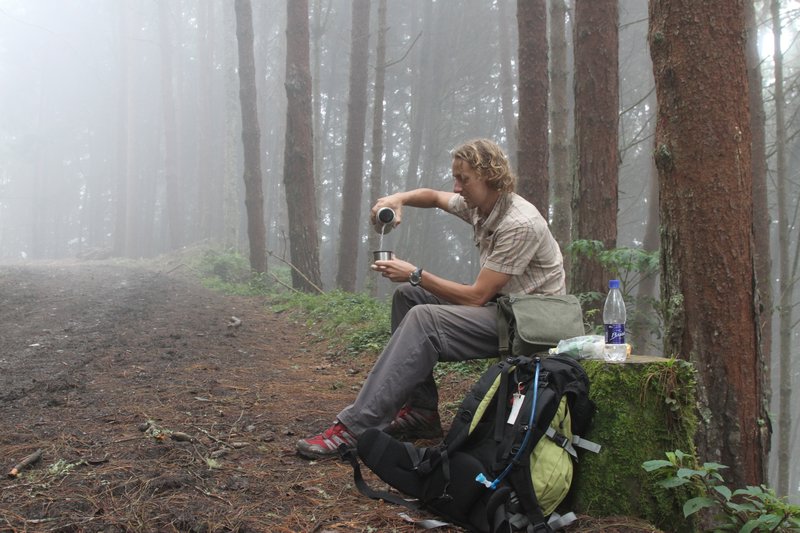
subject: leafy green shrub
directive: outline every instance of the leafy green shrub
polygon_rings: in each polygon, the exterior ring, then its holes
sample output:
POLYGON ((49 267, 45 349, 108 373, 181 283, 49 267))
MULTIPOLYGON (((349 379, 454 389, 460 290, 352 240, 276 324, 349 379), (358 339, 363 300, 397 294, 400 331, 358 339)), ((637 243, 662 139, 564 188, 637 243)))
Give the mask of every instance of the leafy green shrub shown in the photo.
POLYGON ((249 280, 251 273, 248 260, 236 251, 222 251, 210 249, 204 252, 199 261, 198 270, 205 276, 215 278, 222 282, 229 283, 243 283, 249 280))
POLYGON ((724 479, 720 472, 728 467, 717 463, 708 463, 698 466, 694 456, 676 450, 665 454, 667 459, 646 461, 642 466, 647 472, 660 472, 666 477, 658 482, 663 487, 671 489, 689 484, 696 488, 699 495, 686 501, 683 507, 684 516, 688 517, 704 509, 716 511, 716 519, 719 523, 715 525, 712 531, 738 531, 745 533, 756 531, 783 532, 800 531, 800 506, 792 505, 775 495, 774 491, 764 486, 749 486, 744 489, 732 490, 724 484, 724 479))
MULTIPOLYGON (((615 278, 620 280, 621 286, 627 309, 627 327, 630 331, 649 332, 655 339, 661 339, 663 332, 662 306, 659 299, 648 296, 635 296, 640 284, 644 281, 658 276, 660 272, 660 260, 658 251, 649 252, 640 248, 621 247, 607 250, 601 241, 591 240, 575 240, 567 246, 566 251, 574 261, 585 259, 596 261, 615 278)), ((585 319, 590 324, 599 323, 599 318, 605 293, 593 291, 577 295, 584 309, 588 309, 585 319)), ((599 325, 594 333, 602 333, 599 325)))
POLYGON ((222 291, 230 294, 249 295, 264 295, 282 291, 291 284, 291 275, 288 267, 271 268, 268 274, 264 274, 251 271, 248 259, 237 252, 228 250, 224 251, 210 249, 205 251, 195 266, 203 279, 203 283, 210 288, 222 291))
POLYGON ((309 329, 316 330, 322 335, 331 337, 335 336, 344 340, 348 353, 357 353, 365 351, 380 351, 384 346, 390 337, 390 306, 387 302, 379 301, 364 293, 351 293, 339 290, 335 290, 323 294, 283 293, 274 297, 274 310, 279 311, 298 309, 302 311, 309 329))

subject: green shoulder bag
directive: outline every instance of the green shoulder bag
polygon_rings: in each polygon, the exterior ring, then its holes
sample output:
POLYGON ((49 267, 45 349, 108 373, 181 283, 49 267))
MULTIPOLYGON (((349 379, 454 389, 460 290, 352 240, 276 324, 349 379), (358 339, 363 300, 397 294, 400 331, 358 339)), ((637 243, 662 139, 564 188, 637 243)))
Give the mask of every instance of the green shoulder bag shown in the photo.
POLYGON ((575 295, 560 295, 520 294, 499 297, 497 301, 497 321, 500 356, 521 355, 529 356, 556 346, 560 340, 585 335, 581 304, 575 295))

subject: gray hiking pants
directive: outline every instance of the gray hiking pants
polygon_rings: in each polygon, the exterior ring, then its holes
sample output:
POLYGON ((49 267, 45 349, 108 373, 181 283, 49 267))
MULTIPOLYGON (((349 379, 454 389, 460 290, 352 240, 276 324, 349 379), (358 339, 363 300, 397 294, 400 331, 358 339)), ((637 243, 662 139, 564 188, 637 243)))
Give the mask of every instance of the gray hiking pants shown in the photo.
POLYGON ((404 405, 430 410, 438 409, 438 393, 432 372, 437 361, 459 361, 497 357, 498 341, 496 323, 496 305, 492 303, 479 307, 448 304, 420 287, 403 284, 394 292, 392 306, 392 336, 365 381, 354 403, 342 410, 337 417, 355 436, 372 427, 384 429, 404 405))

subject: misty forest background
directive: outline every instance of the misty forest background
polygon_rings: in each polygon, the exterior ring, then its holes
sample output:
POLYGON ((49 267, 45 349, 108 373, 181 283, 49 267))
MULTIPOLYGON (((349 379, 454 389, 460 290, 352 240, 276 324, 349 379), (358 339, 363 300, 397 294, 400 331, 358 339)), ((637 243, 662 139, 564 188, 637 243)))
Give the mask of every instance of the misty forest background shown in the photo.
MULTIPOLYGON (((623 277, 635 351, 690 358, 698 368, 699 398, 705 413, 697 446, 703 458, 732 466, 732 480, 740 484, 765 482, 798 502, 800 463, 790 452, 800 448, 798 343, 800 163, 798 1, 772 0, 493 0, 125 0, 0 0, 0 257, 4 262, 68 258, 148 258, 197 245, 241 252, 258 273, 293 265, 292 284, 302 291, 342 289, 386 296, 393 287, 370 276, 368 251, 379 248, 378 234, 370 227, 368 209, 379 196, 416 187, 452 188, 449 149, 475 136, 495 139, 507 150, 520 177, 519 192, 546 213, 568 259, 570 292, 585 295, 588 312, 600 305, 609 276, 623 277)), ((441 212, 406 209, 402 226, 385 236, 382 247, 449 279, 471 282, 478 269, 470 227, 441 212)))

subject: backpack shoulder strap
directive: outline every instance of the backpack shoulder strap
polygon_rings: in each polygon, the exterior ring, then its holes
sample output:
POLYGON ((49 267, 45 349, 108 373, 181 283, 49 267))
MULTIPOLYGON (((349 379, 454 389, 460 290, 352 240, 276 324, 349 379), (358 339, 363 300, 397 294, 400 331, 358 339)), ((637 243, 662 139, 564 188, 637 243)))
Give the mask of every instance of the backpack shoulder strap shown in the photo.
POLYGON ((382 500, 404 506, 412 510, 420 510, 421 506, 418 500, 408 500, 402 497, 398 494, 385 491, 372 489, 363 478, 357 456, 355 450, 349 448, 343 443, 339 448, 340 455, 343 460, 349 462, 353 470, 354 478, 354 482, 358 490, 364 495, 372 499, 378 500, 382 500))
POLYGON ((452 452, 461 448, 479 421, 486 413, 494 397, 498 394, 498 390, 507 379, 509 372, 513 370, 517 361, 514 357, 496 363, 484 372, 461 403, 444 440, 444 445, 448 451, 452 452))

